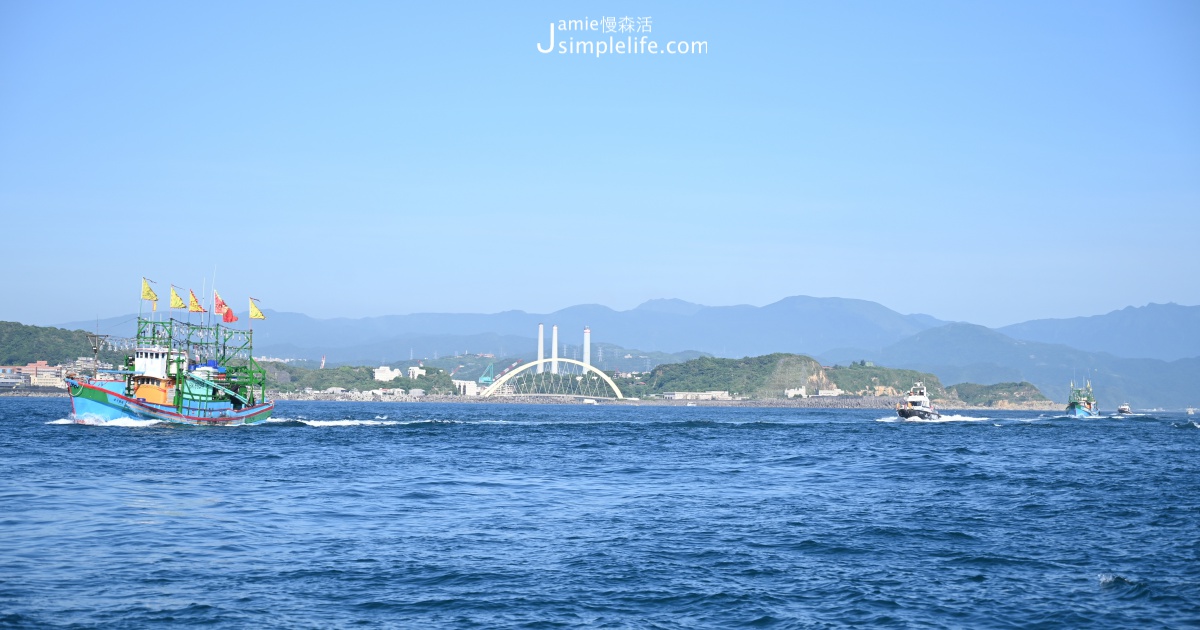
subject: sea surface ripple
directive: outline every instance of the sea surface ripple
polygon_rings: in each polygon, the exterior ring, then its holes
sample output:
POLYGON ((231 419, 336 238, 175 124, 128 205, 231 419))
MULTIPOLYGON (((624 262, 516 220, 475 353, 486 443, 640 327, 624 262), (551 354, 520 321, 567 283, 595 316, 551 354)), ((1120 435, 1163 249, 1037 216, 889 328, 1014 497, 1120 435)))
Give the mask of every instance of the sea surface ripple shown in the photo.
POLYGON ((387 627, 842 627, 1179 627, 1200 625, 1200 424, 1179 412, 1079 421, 1022 412, 968 412, 941 423, 892 422, 886 411, 633 406, 335 403, 280 402, 274 422, 254 427, 203 429, 157 425, 87 426, 66 423, 68 400, 7 398, 0 408, 0 627, 338 627, 363 624, 387 627))

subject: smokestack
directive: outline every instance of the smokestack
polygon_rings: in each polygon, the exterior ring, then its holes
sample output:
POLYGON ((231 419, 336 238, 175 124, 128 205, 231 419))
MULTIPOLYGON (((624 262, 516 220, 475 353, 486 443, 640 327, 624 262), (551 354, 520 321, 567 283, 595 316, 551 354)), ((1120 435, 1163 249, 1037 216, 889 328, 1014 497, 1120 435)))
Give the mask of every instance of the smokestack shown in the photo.
POLYGON ((583 352, 583 358, 582 362, 586 365, 590 366, 590 338, 591 334, 590 327, 585 327, 584 331, 583 352))
POLYGON ((552 325, 552 349, 551 372, 553 375, 558 373, 558 325, 552 325))
POLYGON ((540 362, 544 359, 544 324, 540 323, 538 325, 538 346, 537 355, 538 363, 535 371, 540 374, 544 372, 544 364, 540 362))

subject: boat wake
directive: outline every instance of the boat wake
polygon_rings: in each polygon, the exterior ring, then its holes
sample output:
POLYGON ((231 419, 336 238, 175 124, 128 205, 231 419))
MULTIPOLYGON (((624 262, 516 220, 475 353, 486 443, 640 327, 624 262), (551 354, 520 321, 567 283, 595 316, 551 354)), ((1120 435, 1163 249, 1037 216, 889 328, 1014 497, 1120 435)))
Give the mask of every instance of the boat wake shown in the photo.
POLYGON ((894 416, 876 419, 877 422, 929 423, 964 422, 975 422, 992 420, 992 418, 967 416, 955 414, 945 414, 935 419, 923 419, 918 417, 914 417, 905 419, 894 416))
POLYGON ((926 420, 918 418, 909 419, 908 421, 915 422, 926 422, 930 423, 951 422, 971 422, 992 420, 988 417, 978 417, 955 414, 942 414, 939 418, 926 420))
POLYGON ((408 421, 373 419, 361 419, 315 420, 302 417, 274 417, 267 420, 267 424, 288 424, 303 425, 320 428, 333 427, 378 426, 412 425, 429 424, 457 424, 461 422, 449 420, 412 420, 408 421))
POLYGON ((360 420, 345 419, 341 420, 299 420, 300 423, 314 427, 337 427, 360 426, 390 426, 397 425, 402 423, 398 421, 380 420, 360 420))
POLYGON ((67 418, 54 420, 45 424, 64 425, 77 424, 91 426, 124 427, 146 427, 156 425, 162 423, 158 420, 150 419, 135 419, 127 417, 109 420, 98 418, 83 417, 76 419, 71 419, 67 418))

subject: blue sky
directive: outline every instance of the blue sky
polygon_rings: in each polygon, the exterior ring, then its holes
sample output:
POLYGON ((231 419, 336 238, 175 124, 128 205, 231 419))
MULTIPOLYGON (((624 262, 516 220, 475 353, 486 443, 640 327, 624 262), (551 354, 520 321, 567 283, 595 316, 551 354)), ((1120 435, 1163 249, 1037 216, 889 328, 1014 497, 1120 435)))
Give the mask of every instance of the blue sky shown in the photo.
POLYGON ((198 289, 214 272, 224 298, 237 305, 253 294, 267 307, 325 317, 420 312, 548 311, 583 302, 625 309, 651 298, 674 297, 705 304, 765 304, 793 294, 871 299, 897 310, 998 326, 1034 318, 1087 315, 1149 302, 1200 303, 1200 4, 1193 2, 664 3, 660 2, 435 3, 25 2, 0 3, 0 235, 11 264, 0 277, 0 319, 47 324, 136 311, 139 277, 198 289), (654 41, 707 40, 708 54, 579 56, 537 53, 551 21, 609 16, 650 16, 654 41))

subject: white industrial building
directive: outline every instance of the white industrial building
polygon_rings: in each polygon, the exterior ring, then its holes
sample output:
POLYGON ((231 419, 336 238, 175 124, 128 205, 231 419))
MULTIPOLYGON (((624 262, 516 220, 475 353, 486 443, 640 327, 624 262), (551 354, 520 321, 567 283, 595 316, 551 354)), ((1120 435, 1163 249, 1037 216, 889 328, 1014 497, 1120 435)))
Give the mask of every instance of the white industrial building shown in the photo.
POLYGON ((481 393, 477 382, 473 380, 460 380, 454 379, 452 381, 459 395, 464 396, 477 396, 481 393))
POLYGON ((387 366, 381 366, 381 367, 374 369, 374 380, 387 382, 403 375, 404 371, 398 368, 391 368, 387 366))
POLYGON ((729 391, 723 391, 712 390, 703 392, 664 392, 662 397, 666 400, 694 400, 698 401, 707 400, 733 400, 729 391))

